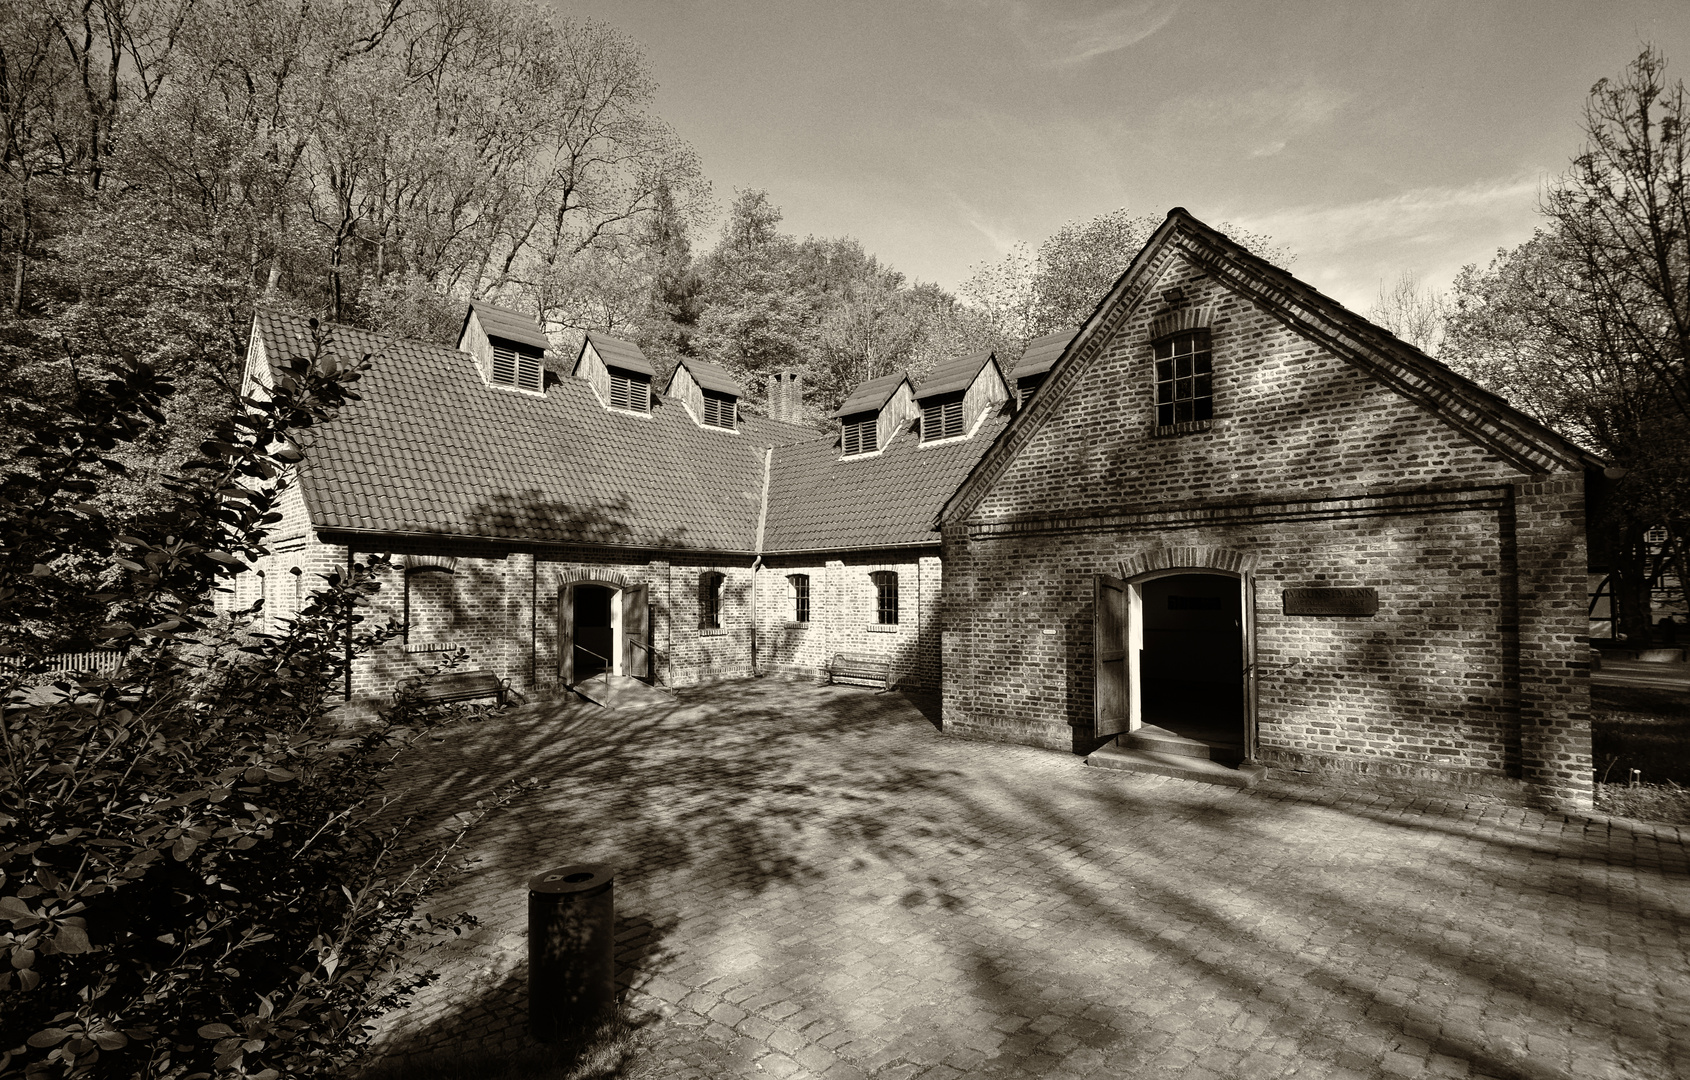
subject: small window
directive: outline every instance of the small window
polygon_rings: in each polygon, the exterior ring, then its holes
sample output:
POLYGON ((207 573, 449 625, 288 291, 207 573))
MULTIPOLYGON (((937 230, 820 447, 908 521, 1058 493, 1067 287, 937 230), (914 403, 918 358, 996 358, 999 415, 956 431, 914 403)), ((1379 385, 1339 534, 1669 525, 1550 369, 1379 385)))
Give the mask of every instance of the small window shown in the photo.
POLYGON ((722 625, 722 600, 724 577, 720 572, 704 572, 700 578, 700 619, 699 624, 701 629, 719 629, 722 625))
POLYGON ((1180 334, 1155 344, 1157 427, 1170 428, 1180 424, 1209 421, 1213 414, 1212 363, 1208 331, 1180 334))
POLYGON ((736 427, 736 399, 731 395, 705 389, 703 393, 703 423, 708 426, 713 426, 732 430, 736 427))
POLYGON ((521 349, 509 343, 494 340, 492 347, 493 355, 491 380, 494 384, 514 387, 539 393, 543 388, 543 365, 541 355, 534 351, 521 349))
POLYGON ((788 577, 793 605, 793 618, 795 622, 806 623, 810 622, 810 576, 806 574, 795 574, 788 577))
POLYGON ((876 587, 877 609, 877 623, 883 625, 896 625, 898 621, 898 573, 888 571, 881 571, 871 574, 876 587))
POLYGON ((611 407, 643 412, 650 412, 650 379, 645 375, 616 368, 609 368, 610 384, 610 403, 611 407))
POLYGON ((841 423, 843 455, 848 456, 872 452, 877 449, 877 414, 867 413, 845 418, 841 423))
POLYGON ((923 442, 959 437, 964 434, 963 392, 932 398, 923 403, 921 426, 921 438, 923 442))

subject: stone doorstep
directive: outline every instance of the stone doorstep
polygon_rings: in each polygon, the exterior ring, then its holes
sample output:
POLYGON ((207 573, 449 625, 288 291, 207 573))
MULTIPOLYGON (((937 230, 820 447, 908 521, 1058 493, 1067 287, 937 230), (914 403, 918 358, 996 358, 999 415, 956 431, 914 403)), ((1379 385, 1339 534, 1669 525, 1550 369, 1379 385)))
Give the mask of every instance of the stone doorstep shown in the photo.
POLYGON ((1157 753, 1203 759, 1211 759, 1213 749, 1233 749, 1236 753, 1236 748, 1213 746, 1206 742, 1191 739, 1164 728, 1146 723, 1121 737, 1125 741, 1127 748, 1157 753))
POLYGON ((1130 772, 1147 773, 1201 782, 1245 788, 1253 787, 1265 777, 1267 770, 1261 765, 1243 765, 1233 768, 1214 761, 1185 755, 1125 748, 1112 743, 1100 748, 1084 759, 1086 765, 1130 772))
POLYGON ((595 705, 613 709, 674 705, 676 699, 671 695, 655 688, 636 678, 624 675, 611 675, 609 679, 611 693, 606 701, 606 687, 603 679, 596 675, 571 686, 574 693, 595 705))

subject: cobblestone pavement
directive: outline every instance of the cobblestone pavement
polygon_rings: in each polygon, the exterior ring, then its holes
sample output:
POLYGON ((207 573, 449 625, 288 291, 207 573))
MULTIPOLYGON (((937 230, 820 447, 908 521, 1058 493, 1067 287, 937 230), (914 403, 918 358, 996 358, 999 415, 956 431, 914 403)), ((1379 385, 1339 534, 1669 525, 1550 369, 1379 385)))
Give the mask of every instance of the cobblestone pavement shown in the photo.
POLYGON ((431 955, 446 976, 381 1033, 390 1062, 440 1048, 513 1051, 525 1047, 525 879, 535 871, 582 860, 616 865, 620 979, 643 1031, 635 1076, 1038 1077, 1690 1077, 1690 830, 1538 812, 1486 799, 1336 790, 1273 780, 1250 792, 1086 768, 1074 755, 944 737, 909 698, 762 680, 686 692, 674 706, 635 713, 536 708, 447 731, 406 773, 406 808, 444 820, 507 779, 535 775, 553 784, 485 825, 473 844, 482 862, 440 905, 475 912, 483 928, 431 955))

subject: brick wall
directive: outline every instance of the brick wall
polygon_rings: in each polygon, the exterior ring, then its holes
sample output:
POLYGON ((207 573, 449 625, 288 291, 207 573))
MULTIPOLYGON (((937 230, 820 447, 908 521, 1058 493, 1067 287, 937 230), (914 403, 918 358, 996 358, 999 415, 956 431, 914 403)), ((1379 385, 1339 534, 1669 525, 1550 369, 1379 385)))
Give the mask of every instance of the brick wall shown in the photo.
POLYGON ((767 559, 758 574, 759 671, 803 680, 820 677, 833 656, 844 652, 888 659, 895 685, 918 690, 936 691, 941 683, 937 605, 942 584, 941 563, 937 554, 913 554, 903 561, 885 561, 885 553, 844 555, 823 559, 784 556, 767 559), (899 622, 885 627, 877 622, 877 594, 872 574, 884 571, 899 575, 899 622), (811 583, 811 621, 807 624, 794 623, 788 576, 808 573, 811 583))
POLYGON ((967 519, 945 525, 944 725, 960 735, 1082 750, 1092 746, 1093 574, 1131 571, 1135 557, 1172 546, 1236 551, 1247 557, 1255 617, 1257 727, 1262 758, 1273 763, 1474 778, 1522 778, 1556 801, 1589 805, 1589 774, 1581 475, 1530 476, 1337 355, 1298 334, 1164 249, 1149 296, 1178 285, 1209 323, 1215 366, 1215 420, 1208 430, 1156 437, 1149 325, 1160 311, 1154 302, 1122 323, 1086 367, 1044 391, 1048 411, 967 519), (1284 616, 1283 588, 1362 585, 1378 589, 1381 610, 1374 617, 1284 616))

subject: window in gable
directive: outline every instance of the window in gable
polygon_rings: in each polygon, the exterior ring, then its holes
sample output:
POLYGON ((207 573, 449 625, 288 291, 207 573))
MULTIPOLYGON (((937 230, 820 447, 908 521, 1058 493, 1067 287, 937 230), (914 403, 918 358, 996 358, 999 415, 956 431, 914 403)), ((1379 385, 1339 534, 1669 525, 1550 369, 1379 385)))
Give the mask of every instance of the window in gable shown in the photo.
POLYGON ((710 390, 703 390, 703 423, 707 426, 713 426, 730 430, 736 428, 736 398, 732 395, 710 390))
POLYGON ((878 571, 871 575, 876 587, 877 609, 877 623, 883 625, 896 625, 898 621, 898 573, 890 571, 878 571))
POLYGON ((708 571, 700 575, 700 612, 699 625, 701 629, 719 629, 722 625, 722 602, 724 575, 718 572, 708 571))
POLYGON ((539 352, 495 339, 492 343, 493 360, 490 381, 496 385, 508 386, 540 393, 543 389, 544 372, 542 358, 539 352))
POLYGON ((793 574, 788 577, 793 605, 793 618, 795 622, 806 623, 810 622, 810 576, 806 574, 793 574))
POLYGON ((642 412, 650 412, 650 378, 644 374, 611 367, 608 371, 610 378, 609 402, 612 407, 642 412))
POLYGON ((874 413, 863 413, 844 418, 841 424, 843 456, 849 456, 873 452, 877 449, 877 431, 878 415, 874 413))
POLYGON ((1200 330, 1167 338, 1155 344, 1157 428, 1171 428, 1181 424, 1210 421, 1213 415, 1212 364, 1208 331, 1200 330))
POLYGON ((921 442, 960 437, 965 434, 964 425, 964 393, 960 391, 949 394, 936 396, 923 402, 921 425, 921 442))

